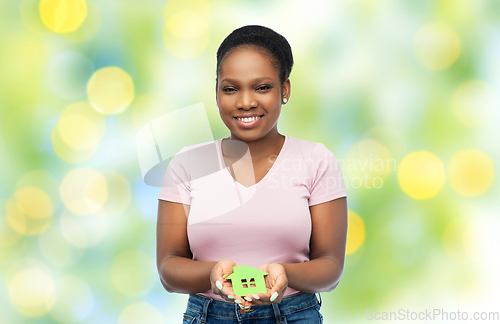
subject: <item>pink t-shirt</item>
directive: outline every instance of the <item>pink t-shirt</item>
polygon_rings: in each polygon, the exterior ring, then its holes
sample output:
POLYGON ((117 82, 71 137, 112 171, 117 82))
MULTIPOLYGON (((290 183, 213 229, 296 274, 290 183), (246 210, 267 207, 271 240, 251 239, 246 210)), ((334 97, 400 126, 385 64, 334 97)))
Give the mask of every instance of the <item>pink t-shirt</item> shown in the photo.
MULTIPOLYGON (((187 230, 190 247, 194 260, 203 261, 216 261, 224 258, 232 260, 241 265, 248 265, 256 268, 263 263, 297 263, 309 260, 309 248, 311 229, 310 206, 347 196, 339 164, 334 154, 324 144, 285 136, 285 141, 279 155, 271 159, 274 163, 266 175, 257 183, 247 188, 235 180, 226 168, 220 149, 221 139, 185 147, 174 156, 168 166, 159 195, 159 199, 182 203, 190 205, 187 230)), ((209 290, 201 294, 216 299, 223 300, 209 290)), ((285 296, 298 292, 288 287, 285 296)), ((251 158, 247 151, 243 158, 251 158)))

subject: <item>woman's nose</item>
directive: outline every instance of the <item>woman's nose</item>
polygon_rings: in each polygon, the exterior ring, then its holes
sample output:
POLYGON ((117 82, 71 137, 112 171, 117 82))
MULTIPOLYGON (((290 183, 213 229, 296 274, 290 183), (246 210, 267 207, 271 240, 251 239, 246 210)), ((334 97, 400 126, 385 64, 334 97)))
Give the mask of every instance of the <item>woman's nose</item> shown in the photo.
POLYGON ((252 91, 242 91, 240 97, 238 101, 237 107, 240 108, 249 109, 257 106, 257 101, 252 91))

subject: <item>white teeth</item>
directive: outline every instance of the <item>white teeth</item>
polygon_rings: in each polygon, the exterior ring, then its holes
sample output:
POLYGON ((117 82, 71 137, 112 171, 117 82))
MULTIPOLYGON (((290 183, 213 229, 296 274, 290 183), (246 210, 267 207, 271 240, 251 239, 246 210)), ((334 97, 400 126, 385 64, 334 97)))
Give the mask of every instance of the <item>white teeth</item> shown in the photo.
POLYGON ((242 118, 236 118, 240 121, 245 122, 252 122, 256 120, 261 118, 261 116, 256 116, 258 117, 242 118))

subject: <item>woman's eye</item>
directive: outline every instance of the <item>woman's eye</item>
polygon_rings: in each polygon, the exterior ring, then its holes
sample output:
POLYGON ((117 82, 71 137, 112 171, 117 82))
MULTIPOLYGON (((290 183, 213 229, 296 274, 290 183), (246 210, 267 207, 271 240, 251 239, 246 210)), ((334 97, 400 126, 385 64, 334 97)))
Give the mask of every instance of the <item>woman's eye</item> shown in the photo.
POLYGON ((230 88, 224 88, 223 91, 226 92, 230 92, 236 89, 230 88))
POLYGON ((266 85, 262 86, 261 86, 257 89, 264 90, 270 89, 270 87, 266 85))

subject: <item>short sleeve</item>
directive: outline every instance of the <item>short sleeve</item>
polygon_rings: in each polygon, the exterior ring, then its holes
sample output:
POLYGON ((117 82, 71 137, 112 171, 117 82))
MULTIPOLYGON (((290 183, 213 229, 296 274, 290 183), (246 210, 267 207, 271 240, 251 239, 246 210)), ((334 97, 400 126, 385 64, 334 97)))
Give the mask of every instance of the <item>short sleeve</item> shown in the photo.
POLYGON ((315 205, 339 198, 347 196, 343 178, 338 161, 334 154, 322 143, 317 143, 312 152, 312 159, 313 161, 311 170, 312 174, 311 176, 312 180, 310 190, 309 206, 315 205))
POLYGON ((168 164, 159 194, 158 199, 181 203, 189 205, 191 204, 191 199, 190 195, 191 191, 190 185, 189 166, 189 157, 188 152, 183 149, 173 156, 169 164, 168 164))

